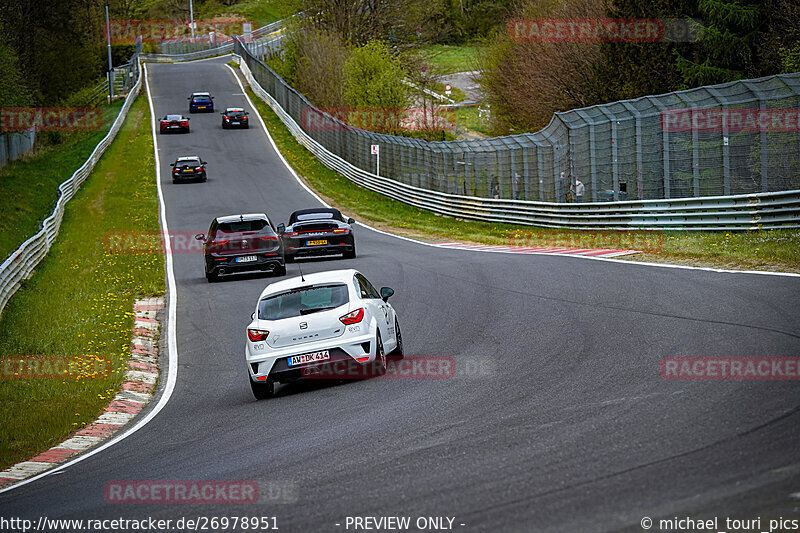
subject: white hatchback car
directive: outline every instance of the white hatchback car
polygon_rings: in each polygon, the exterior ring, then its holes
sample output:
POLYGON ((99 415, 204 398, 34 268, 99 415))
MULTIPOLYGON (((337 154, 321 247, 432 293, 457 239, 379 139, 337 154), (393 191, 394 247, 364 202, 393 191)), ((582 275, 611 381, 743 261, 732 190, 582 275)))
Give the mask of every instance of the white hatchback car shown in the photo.
POLYGON ((305 378, 326 377, 341 379, 379 375, 386 371, 389 356, 400 358, 403 354, 403 343, 396 312, 387 299, 395 293, 390 287, 383 287, 379 292, 359 271, 349 269, 315 273, 283 280, 268 285, 261 294, 247 330, 245 353, 251 387, 255 398, 260 399, 272 396, 275 382, 290 382, 305 378))

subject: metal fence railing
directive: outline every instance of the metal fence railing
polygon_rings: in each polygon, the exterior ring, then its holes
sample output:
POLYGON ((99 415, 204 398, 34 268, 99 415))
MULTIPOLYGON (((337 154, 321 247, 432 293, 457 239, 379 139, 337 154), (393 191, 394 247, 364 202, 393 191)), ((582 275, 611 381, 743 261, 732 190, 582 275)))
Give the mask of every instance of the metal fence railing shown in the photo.
POLYGON ((35 268, 44 258, 58 235, 66 205, 87 178, 104 152, 114 139, 121 128, 129 110, 141 87, 141 67, 135 54, 130 63, 135 67, 135 73, 131 80, 132 84, 122 107, 106 136, 100 141, 86 161, 71 176, 59 186, 59 195, 52 213, 42 223, 38 232, 27 240, 0 264, 0 313, 10 298, 19 288, 22 282, 30 276, 35 268))
MULTIPOLYGON (((344 124, 312 106, 304 96, 288 85, 249 51, 249 45, 237 42, 235 48, 243 71, 254 91, 271 106, 295 137, 324 163, 359 184, 398 200, 442 214, 480 220, 584 229, 735 230, 800 226, 800 185, 797 171, 788 170, 778 174, 791 190, 732 195, 699 195, 695 197, 622 200, 620 160, 652 147, 645 143, 640 123, 638 146, 619 146, 621 135, 610 131, 613 161, 609 170, 598 168, 599 156, 595 153, 595 175, 616 187, 607 202, 573 203, 555 202, 560 192, 566 193, 569 183, 559 186, 560 174, 581 158, 570 159, 568 128, 554 119, 557 128, 549 127, 537 133, 479 141, 431 142, 364 131, 344 124), (526 178, 518 191, 507 181, 497 195, 497 178, 515 171, 526 178), (370 148, 374 143, 380 146, 381 165, 379 176, 370 148), (530 143, 520 148, 520 142, 530 143)), ((757 82, 792 84, 800 78, 799 74, 769 78, 757 82)), ((589 139, 596 152, 599 135, 596 125, 589 139)), ((786 149, 785 159, 797 158, 797 146, 786 149)), ((662 162, 679 160, 674 149, 662 162)))
MULTIPOLYGON (((210 41, 207 36, 200 36, 195 38, 194 42, 188 39, 182 39, 178 41, 166 41, 158 44, 158 53, 146 55, 149 60, 157 60, 162 56, 190 56, 194 59, 209 57, 231 53, 233 49, 233 38, 229 37, 223 40, 218 40, 214 42, 210 41)), ((285 26, 287 19, 283 19, 258 28, 251 32, 251 36, 253 40, 257 40, 279 31, 285 26)))
POLYGON ((571 201, 575 197, 571 192, 579 179, 585 187, 584 202, 685 198, 768 192, 800 189, 800 132, 797 109, 800 105, 800 73, 737 82, 557 113, 547 127, 537 132, 473 141, 434 142, 376 133, 351 127, 319 110, 261 62, 257 44, 236 43, 236 53, 244 58, 256 79, 308 134, 331 152, 362 169, 376 169, 369 146, 380 145, 380 173, 399 182, 444 193, 478 197, 555 202, 571 201), (795 123, 787 127, 755 131, 746 124, 761 112, 793 118, 795 123), (724 127, 696 124, 700 110, 712 110, 744 120, 742 124, 724 127))

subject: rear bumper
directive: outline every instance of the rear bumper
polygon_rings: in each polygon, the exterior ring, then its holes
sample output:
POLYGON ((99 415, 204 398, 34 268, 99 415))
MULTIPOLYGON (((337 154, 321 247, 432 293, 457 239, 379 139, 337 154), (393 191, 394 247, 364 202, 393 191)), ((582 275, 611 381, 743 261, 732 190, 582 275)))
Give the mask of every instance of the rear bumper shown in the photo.
POLYGON ((172 177, 173 181, 190 181, 201 180, 205 178, 205 173, 195 173, 187 174, 189 173, 174 174, 173 172, 172 177))
POLYGON ((252 253, 227 256, 213 254, 206 257, 206 272, 210 274, 231 274, 258 271, 273 271, 284 266, 285 262, 283 257, 279 255, 274 255, 268 256, 262 253, 252 253), (257 261, 241 262, 236 262, 236 257, 255 255, 257 257, 257 261))
MULTIPOLYGON (((370 332, 363 335, 338 337, 317 342, 291 346, 278 349, 267 349, 266 351, 252 353, 249 341, 246 346, 245 353, 251 380, 262 381, 267 378, 279 382, 289 382, 298 380, 331 377, 335 379, 345 379, 358 376, 359 369, 363 372, 369 369, 374 361, 375 343, 375 335, 370 332), (327 349, 330 353, 330 359, 322 362, 309 363, 293 367, 288 364, 288 359, 293 356, 315 352, 327 349), (356 359, 365 359, 360 362, 356 359)), ((366 374, 359 377, 368 377, 366 374)))
POLYGON ((197 106, 190 106, 189 110, 191 111, 189 112, 214 112, 214 110, 213 106, 207 106, 203 109, 202 109, 197 106))
POLYGON ((285 247, 286 254, 295 257, 312 256, 329 255, 342 254, 348 252, 352 252, 354 248, 354 244, 351 238, 341 244, 330 244, 318 246, 307 246, 296 244, 290 244, 285 247), (296 246, 293 248, 290 246, 296 246))

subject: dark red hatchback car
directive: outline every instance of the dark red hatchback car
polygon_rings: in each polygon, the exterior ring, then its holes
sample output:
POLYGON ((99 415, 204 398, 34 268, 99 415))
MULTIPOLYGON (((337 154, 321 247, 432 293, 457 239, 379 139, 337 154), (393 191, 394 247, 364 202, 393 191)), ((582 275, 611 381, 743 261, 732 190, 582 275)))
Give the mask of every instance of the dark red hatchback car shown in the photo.
POLYGON ((254 213, 218 217, 213 220, 207 234, 199 234, 194 237, 203 241, 205 272, 206 277, 209 282, 217 281, 221 276, 255 271, 268 272, 279 277, 286 274, 283 244, 266 214, 254 213))

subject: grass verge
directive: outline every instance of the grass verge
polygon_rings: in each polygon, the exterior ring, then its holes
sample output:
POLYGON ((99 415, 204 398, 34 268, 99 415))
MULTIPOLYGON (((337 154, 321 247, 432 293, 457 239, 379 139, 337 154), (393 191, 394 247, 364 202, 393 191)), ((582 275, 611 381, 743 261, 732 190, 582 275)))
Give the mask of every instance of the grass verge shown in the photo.
POLYGON ((246 0, 230 5, 225 5, 218 3, 207 3, 212 7, 201 12, 201 15, 205 18, 210 18, 218 16, 231 14, 243 16, 254 23, 254 29, 287 17, 297 13, 301 7, 301 0, 246 0))
POLYGON ((122 129, 81 189, 67 205, 59 237, 34 275, 11 300, 0 318, 0 355, 5 359, 33 356, 40 360, 78 362, 89 365, 97 361, 108 361, 109 373, 103 377, 84 376, 78 379, 6 379, 4 372, 0 387, 0 468, 4 468, 52 446, 97 417, 119 388, 129 358, 133 317, 132 306, 136 296, 164 294, 164 268, 162 254, 110 254, 105 245, 109 233, 138 231, 157 232, 159 228, 152 139, 146 98, 140 95, 133 105, 122 129))
POLYGON ((0 168, 0 259, 0 263, 22 243, 38 231, 40 223, 50 215, 58 196, 58 186, 72 175, 88 158, 98 143, 107 133, 123 104, 121 100, 103 109, 103 129, 89 132, 72 132, 62 134, 63 141, 59 144, 36 148, 32 154, 0 168))
POLYGON ((437 75, 476 70, 479 47, 475 45, 465 45, 459 46, 435 44, 422 47, 421 48, 425 60, 431 67, 432 73, 437 75))
POLYGON ((800 272, 800 230, 780 230, 733 233, 585 231, 564 230, 464 220, 435 214, 394 200, 356 185, 345 177, 321 164, 311 153, 298 143, 273 111, 248 88, 248 92, 282 154, 305 182, 328 202, 357 219, 381 229, 431 242, 455 240, 465 242, 500 245, 556 247, 629 249, 644 251, 628 257, 632 259, 717 267, 800 272))

